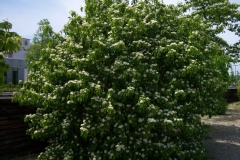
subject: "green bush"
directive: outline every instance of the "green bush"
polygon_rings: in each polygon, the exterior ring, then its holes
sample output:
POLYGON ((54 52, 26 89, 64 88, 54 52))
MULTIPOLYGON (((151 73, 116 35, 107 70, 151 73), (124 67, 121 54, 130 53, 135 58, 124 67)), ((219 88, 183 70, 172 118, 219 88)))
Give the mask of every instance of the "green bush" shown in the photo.
POLYGON ((207 126, 201 123, 201 115, 214 115, 224 102, 222 95, 228 85, 228 69, 225 64, 230 60, 215 39, 216 28, 211 27, 211 23, 204 23, 201 15, 193 15, 183 14, 183 8, 179 6, 165 5, 159 2, 139 2, 132 5, 122 2, 100 1, 93 3, 86 1, 85 18, 72 11, 69 21, 63 29, 64 36, 57 35, 60 41, 55 45, 50 44, 42 47, 40 59, 29 64, 30 73, 28 77, 28 82, 21 83, 22 87, 14 99, 23 105, 37 108, 36 114, 26 115, 25 120, 30 126, 27 133, 36 139, 49 140, 49 145, 45 152, 40 154, 39 159, 57 159, 61 160, 92 159, 113 159, 117 160, 124 159, 204 159, 206 155, 203 145, 203 141, 207 136, 207 126))
POLYGON ((240 96, 240 86, 237 86, 237 95, 240 96))
POLYGON ((219 106, 216 111, 217 116, 218 115, 222 115, 226 114, 226 112, 228 108, 227 103, 225 102, 223 102, 222 106, 219 106))
POLYGON ((14 85, 14 84, 10 82, 11 83, 0 85, 0 92, 15 92, 19 91, 21 87, 17 85, 14 85))
POLYGON ((4 83, 5 79, 4 72, 5 72, 10 68, 8 64, 6 64, 4 57, 4 55, 0 53, 0 88, 4 83))

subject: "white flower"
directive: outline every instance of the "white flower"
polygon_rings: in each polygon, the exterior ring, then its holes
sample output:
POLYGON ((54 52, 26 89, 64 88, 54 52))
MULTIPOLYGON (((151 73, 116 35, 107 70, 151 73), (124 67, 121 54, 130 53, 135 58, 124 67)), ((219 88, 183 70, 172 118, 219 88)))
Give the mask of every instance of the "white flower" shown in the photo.
POLYGON ((108 107, 108 109, 113 110, 113 106, 110 104, 108 107))
POLYGON ((157 121, 153 118, 148 118, 147 122, 148 121, 150 123, 155 123, 157 121))
POLYGON ((114 147, 116 147, 116 151, 125 150, 125 146, 124 145, 120 145, 118 144, 114 147))
POLYGON ((172 121, 167 119, 166 119, 165 118, 164 123, 172 123, 172 121))
POLYGON ((73 101, 67 101, 67 104, 69 104, 73 103, 73 101))
POLYGON ((143 139, 144 142, 147 143, 147 139, 143 139))
POLYGON ((132 91, 136 88, 133 87, 127 87, 128 90, 132 91))
POLYGON ((166 142, 167 141, 167 137, 165 135, 165 139, 164 137, 163 142, 166 142))
POLYGON ((174 118, 174 121, 182 121, 182 118, 174 118))
POLYGON ((119 129, 123 128, 123 125, 119 125, 118 127, 119 129))
POLYGON ((104 105, 108 103, 104 100, 102 104, 104 105))

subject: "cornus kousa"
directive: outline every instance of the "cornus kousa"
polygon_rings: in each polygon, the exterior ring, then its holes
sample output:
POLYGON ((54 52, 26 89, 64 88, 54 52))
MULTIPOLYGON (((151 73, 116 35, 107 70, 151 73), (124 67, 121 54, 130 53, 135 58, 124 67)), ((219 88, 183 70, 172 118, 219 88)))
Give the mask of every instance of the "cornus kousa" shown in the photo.
POLYGON ((37 54, 38 58, 28 64, 30 73, 27 82, 21 83, 22 88, 13 98, 22 105, 36 108, 36 114, 26 115, 25 120, 29 125, 27 132, 33 139, 47 140, 49 144, 45 151, 39 155, 38 159, 75 160, 106 160, 111 159, 115 160, 178 159, 204 159, 206 155, 203 145, 203 141, 207 136, 207 127, 201 123, 201 116, 207 115, 212 116, 224 110, 224 102, 222 95, 227 88, 229 79, 227 66, 231 60, 228 48, 232 47, 216 35, 228 28, 232 18, 238 22, 238 5, 219 0, 209 2, 192 0, 176 5, 166 5, 156 0, 135 1, 129 2, 125 0, 101 0, 95 1, 85 0, 84 17, 72 12, 68 22, 60 33, 53 33, 48 23, 41 25, 43 32, 38 33, 42 38, 35 45, 41 46, 40 50, 30 50, 28 54, 37 54), (215 18, 222 10, 226 11, 219 19, 215 18), (226 15, 231 12, 232 16, 226 15), (187 12, 189 8, 192 12, 187 12))

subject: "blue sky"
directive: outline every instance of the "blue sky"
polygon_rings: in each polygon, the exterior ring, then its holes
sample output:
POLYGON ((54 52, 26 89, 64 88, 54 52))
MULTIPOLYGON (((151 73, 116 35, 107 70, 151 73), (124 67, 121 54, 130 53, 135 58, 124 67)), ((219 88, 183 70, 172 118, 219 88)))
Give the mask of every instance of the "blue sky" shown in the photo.
POLYGON ((74 10, 79 12, 80 14, 79 8, 84 5, 84 1, 82 0, 0 0, 0 21, 8 19, 8 21, 12 23, 13 26, 12 31, 16 32, 23 37, 26 38, 32 39, 38 28, 38 24, 37 23, 41 20, 45 18, 49 20, 55 32, 59 32, 68 21, 69 13, 70 10, 74 10))
MULTIPOLYGON (((12 31, 16 32, 23 37, 26 38, 32 39, 38 28, 38 24, 37 23, 41 20, 45 18, 49 20, 55 32, 59 32, 68 21, 69 13, 70 9, 76 11, 80 14, 83 15, 80 11, 80 6, 84 6, 84 0, 0 0, 0 21, 7 20, 12 23, 13 26, 12 31)), ((240 39, 234 35, 227 32, 226 34, 222 35, 228 42, 232 44, 240 39)), ((183 0, 164 0, 164 2, 168 4, 172 3, 176 4, 179 1, 185 1, 183 0)), ((240 3, 240 0, 229 0, 232 2, 240 3)))
MULTIPOLYGON (((44 18, 48 19, 55 32, 59 32, 68 21, 69 11, 73 10, 82 15, 84 14, 80 12, 80 6, 84 6, 84 0, 0 0, 0 22, 7 19, 11 22, 13 26, 12 31, 16 32, 20 35, 25 38, 32 39, 38 28, 38 22, 44 18)), ((225 40, 232 44, 240 39, 240 38, 228 32, 224 33, 226 34, 221 35, 225 40)), ((172 3, 175 4, 179 1, 183 2, 185 0, 164 0, 165 3, 168 4, 172 3)), ((239 3, 240 5, 240 0, 229 0, 232 2, 239 3)), ((240 66, 237 66, 237 70, 240 70, 240 66)))

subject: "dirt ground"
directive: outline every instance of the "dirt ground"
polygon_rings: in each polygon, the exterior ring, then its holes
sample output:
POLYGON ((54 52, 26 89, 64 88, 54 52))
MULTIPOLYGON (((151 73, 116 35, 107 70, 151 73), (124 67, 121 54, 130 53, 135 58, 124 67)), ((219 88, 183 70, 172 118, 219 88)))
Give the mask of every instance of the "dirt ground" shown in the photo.
POLYGON ((210 119, 204 117, 202 121, 213 126, 213 128, 209 133, 212 138, 213 139, 206 140, 204 144, 206 149, 209 153, 209 159, 212 160, 240 160, 240 110, 236 107, 240 107, 240 102, 238 102, 230 105, 226 114, 217 116, 210 119))

